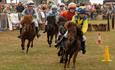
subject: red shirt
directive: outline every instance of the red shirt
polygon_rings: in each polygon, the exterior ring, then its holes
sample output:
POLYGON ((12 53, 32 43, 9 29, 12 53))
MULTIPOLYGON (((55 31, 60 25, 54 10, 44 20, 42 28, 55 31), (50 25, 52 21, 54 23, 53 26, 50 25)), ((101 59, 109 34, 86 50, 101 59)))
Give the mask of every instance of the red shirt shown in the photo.
POLYGON ((64 17, 69 21, 73 19, 72 18, 75 14, 76 13, 72 13, 68 11, 64 11, 59 14, 64 17))

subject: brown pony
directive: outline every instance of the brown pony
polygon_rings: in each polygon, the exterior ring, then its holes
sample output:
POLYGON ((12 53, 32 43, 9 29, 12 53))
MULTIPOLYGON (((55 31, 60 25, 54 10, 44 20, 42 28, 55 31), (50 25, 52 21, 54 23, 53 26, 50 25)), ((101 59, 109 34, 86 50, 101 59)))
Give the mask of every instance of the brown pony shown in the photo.
POLYGON ((75 68, 76 58, 80 49, 80 36, 78 35, 79 33, 78 34, 79 30, 77 29, 79 29, 77 25, 71 22, 67 22, 65 25, 65 28, 68 30, 67 39, 65 42, 64 53, 65 64, 64 62, 65 66, 64 64, 64 70, 66 70, 67 65, 68 63, 68 67, 69 66, 71 58, 73 57, 73 69, 75 70, 75 68))
POLYGON ((28 50, 31 44, 31 47, 33 47, 33 41, 35 37, 36 34, 34 22, 33 24, 32 20, 33 20, 32 16, 28 15, 24 16, 22 21, 21 22, 22 27, 21 36, 21 46, 23 51, 25 48, 25 40, 28 40, 26 53, 28 53, 28 50))

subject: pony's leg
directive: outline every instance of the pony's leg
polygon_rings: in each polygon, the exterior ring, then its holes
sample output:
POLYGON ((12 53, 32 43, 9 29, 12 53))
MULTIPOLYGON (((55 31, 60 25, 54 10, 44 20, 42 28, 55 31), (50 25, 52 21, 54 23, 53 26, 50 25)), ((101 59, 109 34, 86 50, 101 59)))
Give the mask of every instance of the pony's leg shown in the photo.
POLYGON ((50 37, 48 33, 47 34, 47 41, 49 45, 50 48, 50 37))
POLYGON ((50 37, 49 43, 49 47, 51 47, 53 36, 52 34, 50 37))
POLYGON ((73 59, 73 70, 76 70, 75 64, 76 62, 76 58, 78 54, 78 52, 77 50, 74 54, 73 59))
POLYGON ((25 39, 21 39, 21 45, 23 51, 25 48, 25 39))
POLYGON ((63 55, 62 53, 60 60, 60 63, 65 63, 65 59, 66 60, 64 52, 63 51, 63 55))
POLYGON ((61 55, 63 51, 63 48, 61 46, 58 52, 58 56, 62 56, 61 55))
POLYGON ((33 48, 33 39, 31 42, 31 48, 33 48))
POLYGON ((58 52, 58 56, 60 56, 60 63, 64 63, 64 52, 63 48, 60 47, 60 50, 58 52))
POLYGON ((73 54, 70 54, 68 62, 68 66, 69 68, 71 57, 72 59, 73 54))
POLYGON ((55 34, 55 43, 57 43, 57 34, 55 34))
POLYGON ((66 52, 65 57, 65 61, 64 66, 64 70, 66 70, 66 68, 68 60, 68 54, 66 52))
POLYGON ((60 58, 60 63, 64 63, 64 58, 62 54, 60 58))
POLYGON ((80 42, 79 39, 76 43, 77 45, 77 49, 73 54, 73 70, 77 70, 76 69, 75 65, 77 56, 79 51, 80 51, 80 42))
POLYGON ((27 55, 28 52, 31 41, 29 39, 28 41, 26 53, 27 55))

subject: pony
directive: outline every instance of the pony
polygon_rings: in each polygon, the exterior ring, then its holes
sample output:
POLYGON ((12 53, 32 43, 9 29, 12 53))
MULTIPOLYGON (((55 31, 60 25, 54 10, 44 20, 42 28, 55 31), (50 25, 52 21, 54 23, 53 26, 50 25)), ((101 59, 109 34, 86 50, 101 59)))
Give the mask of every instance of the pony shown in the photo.
POLYGON ((47 41, 49 45, 49 47, 51 47, 52 41, 52 40, 55 34, 55 43, 57 40, 58 29, 58 25, 56 23, 56 16, 48 16, 47 19, 47 26, 46 27, 47 31, 46 29, 47 35, 47 41))
MULTIPOLYGON (((59 41, 61 37, 65 34, 66 30, 64 26, 67 21, 67 19, 65 17, 61 16, 59 16, 58 19, 58 33, 62 34, 58 36, 59 41)), ((62 55, 64 51, 63 50, 64 45, 63 44, 65 43, 62 43, 66 40, 64 38, 63 41, 60 46, 55 47, 58 48, 59 48, 58 55, 59 56, 61 56, 62 55)), ((62 58, 64 57, 59 58, 61 59, 60 62, 60 63, 64 63, 63 62, 62 58)))
POLYGON ((70 21, 68 22, 63 26, 67 29, 67 32, 68 30, 67 39, 65 39, 64 43, 64 47, 62 51, 62 56, 61 54, 62 58, 61 58, 64 62, 64 70, 66 70, 68 64, 68 68, 69 67, 72 56, 73 58, 73 69, 75 70, 76 69, 75 65, 76 61, 76 56, 77 58, 78 53, 80 50, 80 39, 81 37, 79 36, 82 36, 82 32, 81 34, 80 29, 77 24, 74 24, 74 23, 70 21))
POLYGON ((32 16, 28 15, 24 16, 21 22, 22 27, 21 36, 21 44, 22 50, 25 50, 25 41, 28 40, 26 53, 28 53, 28 52, 30 45, 32 49, 33 45, 33 41, 36 35, 36 32, 34 22, 31 21, 33 20, 32 16))

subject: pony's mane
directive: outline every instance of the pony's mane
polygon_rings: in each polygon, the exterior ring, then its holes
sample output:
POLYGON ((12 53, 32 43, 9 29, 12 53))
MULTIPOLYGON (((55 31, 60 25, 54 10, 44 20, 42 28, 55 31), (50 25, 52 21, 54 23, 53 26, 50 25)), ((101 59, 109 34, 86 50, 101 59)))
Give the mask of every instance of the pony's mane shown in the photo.
POLYGON ((32 24, 33 17, 29 15, 25 15, 27 16, 24 16, 21 22, 21 24, 32 24))
POLYGON ((67 20, 65 17, 61 16, 59 16, 59 21, 62 22, 66 22, 67 20))
POLYGON ((65 23, 64 27, 67 29, 68 29, 73 26, 77 26, 78 25, 70 21, 66 22, 68 23, 65 23))

